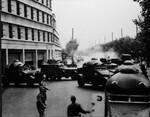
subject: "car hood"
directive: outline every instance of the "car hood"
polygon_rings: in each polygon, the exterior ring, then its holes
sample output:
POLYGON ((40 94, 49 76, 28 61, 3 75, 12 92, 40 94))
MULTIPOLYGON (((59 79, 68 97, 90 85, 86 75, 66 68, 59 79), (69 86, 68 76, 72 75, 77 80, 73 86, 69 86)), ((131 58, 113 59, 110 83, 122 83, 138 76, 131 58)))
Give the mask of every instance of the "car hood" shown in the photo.
POLYGON ((139 94, 150 94, 149 89, 150 91, 150 81, 142 74, 138 73, 136 74, 118 73, 114 75, 109 79, 108 80, 106 84, 106 89, 107 91, 112 93, 127 94, 132 94, 130 95, 134 94, 138 95, 139 94), (141 84, 143 85, 140 85, 141 84))
POLYGON ((150 87, 150 81, 145 77, 141 74, 130 74, 122 73, 118 73, 116 74, 109 79, 108 83, 112 83, 114 81, 118 82, 118 86, 121 88, 126 89, 131 89, 136 88, 139 83, 142 82, 148 87, 150 87))

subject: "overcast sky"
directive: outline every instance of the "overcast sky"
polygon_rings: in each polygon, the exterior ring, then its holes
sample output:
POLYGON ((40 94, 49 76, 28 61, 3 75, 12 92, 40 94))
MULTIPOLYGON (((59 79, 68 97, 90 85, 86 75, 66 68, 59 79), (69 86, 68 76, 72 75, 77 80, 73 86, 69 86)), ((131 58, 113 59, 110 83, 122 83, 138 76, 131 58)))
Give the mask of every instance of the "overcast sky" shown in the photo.
POLYGON ((126 36, 135 37, 136 31, 135 25, 134 24, 132 20, 137 18, 140 13, 140 8, 138 4, 132 0, 52 0, 52 9, 56 16, 56 24, 60 39, 60 42, 63 48, 64 48, 67 42, 71 39, 72 35, 72 28, 74 28, 74 38, 76 38, 79 43, 79 50, 83 50, 97 43, 103 43, 112 40, 112 31, 113 33, 113 39, 122 37, 121 36, 121 29, 122 27, 123 36, 126 36))

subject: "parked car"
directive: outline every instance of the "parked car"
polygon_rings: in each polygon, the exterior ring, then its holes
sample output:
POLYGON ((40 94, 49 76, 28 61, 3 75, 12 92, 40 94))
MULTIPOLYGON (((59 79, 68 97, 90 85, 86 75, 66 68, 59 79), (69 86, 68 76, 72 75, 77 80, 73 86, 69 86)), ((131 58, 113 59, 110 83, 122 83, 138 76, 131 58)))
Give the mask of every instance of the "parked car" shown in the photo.
POLYGON ((78 68, 77 73, 78 71, 78 79, 77 79, 79 87, 83 87, 86 84, 91 84, 95 86, 100 85, 102 85, 104 87, 107 80, 110 77, 111 73, 107 70, 106 66, 102 66, 104 65, 100 62, 94 61, 90 61, 85 63, 84 63, 82 68, 78 68))
POLYGON ((132 58, 131 54, 123 54, 122 53, 121 58, 122 63, 127 60, 132 60, 132 58))
POLYGON ((117 68, 118 68, 118 65, 114 63, 111 63, 107 65, 107 68, 110 72, 115 73, 117 68))
POLYGON ((76 80, 77 78, 77 67, 71 67, 65 66, 60 69, 63 71, 63 75, 62 73, 63 77, 67 78, 71 77, 72 80, 76 80))
POLYGON ((63 67, 63 64, 55 60, 48 60, 47 63, 42 64, 41 67, 41 73, 44 75, 46 75, 46 80, 52 80, 61 79, 62 75, 63 77, 63 72, 61 68, 63 67))
POLYGON ((75 75, 76 75, 77 68, 75 67, 70 67, 66 66, 63 64, 62 63, 62 62, 54 60, 48 60, 48 62, 42 65, 41 68, 41 73, 44 75, 46 75, 46 79, 49 80, 57 80, 55 79, 61 80, 62 77, 68 78, 71 77, 72 79, 76 79, 75 75))
POLYGON ((27 85, 31 86, 35 83, 36 83, 40 84, 41 82, 44 78, 40 72, 41 71, 37 70, 32 66, 24 64, 21 61, 15 60, 7 69, 5 74, 2 79, 2 82, 4 86, 9 86, 10 83, 15 83, 15 85, 19 85, 21 83, 27 83, 27 85))
POLYGON ((114 75, 109 79, 108 80, 106 84, 106 97, 107 101, 119 102, 134 103, 150 103, 150 80, 143 75, 137 68, 133 67, 128 67, 130 68, 125 67, 124 69, 122 68, 118 73, 114 75))
POLYGON ((119 58, 112 58, 108 61, 110 61, 110 63, 114 63, 118 65, 121 65, 122 64, 122 60, 119 58))

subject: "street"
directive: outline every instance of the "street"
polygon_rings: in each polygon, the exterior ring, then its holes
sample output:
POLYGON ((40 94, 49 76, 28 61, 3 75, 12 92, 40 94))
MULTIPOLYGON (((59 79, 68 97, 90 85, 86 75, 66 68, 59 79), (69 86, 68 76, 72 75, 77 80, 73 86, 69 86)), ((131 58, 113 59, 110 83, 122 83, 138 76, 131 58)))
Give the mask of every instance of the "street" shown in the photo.
MULTIPOLYGON (((77 99, 77 103, 78 101, 82 106, 84 109, 91 110, 92 108, 91 102, 94 100, 93 97, 98 94, 103 95, 104 95, 103 89, 100 88, 102 87, 94 88, 89 85, 85 86, 85 88, 79 88, 77 82, 78 81, 71 81, 70 79, 60 81, 56 81, 46 82, 47 87, 52 90, 47 92, 47 102, 46 117, 53 117, 57 116, 63 117, 61 116, 66 116, 67 109, 67 105, 71 103, 70 101, 70 97, 71 95, 75 95, 77 99)), ((2 98, 2 106, 3 104, 2 111, 3 112, 2 115, 4 117, 38 117, 38 113, 36 107, 36 97, 39 91, 37 86, 36 86, 33 88, 26 87, 25 85, 20 85, 22 86, 16 87, 12 86, 4 91, 2 98)), ((101 112, 98 112, 103 114, 103 112, 104 108, 102 106, 101 112)), ((91 115, 92 114, 87 114, 86 117, 90 117, 91 115)))

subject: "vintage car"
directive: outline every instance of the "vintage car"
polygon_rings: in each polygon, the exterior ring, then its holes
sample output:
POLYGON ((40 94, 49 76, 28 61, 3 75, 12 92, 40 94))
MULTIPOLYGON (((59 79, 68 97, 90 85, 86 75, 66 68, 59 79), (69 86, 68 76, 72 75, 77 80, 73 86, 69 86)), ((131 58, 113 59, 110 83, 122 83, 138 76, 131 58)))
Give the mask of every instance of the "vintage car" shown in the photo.
POLYGON ((77 78, 77 67, 71 67, 65 66, 61 68, 63 72, 63 77, 67 78, 71 77, 72 80, 76 80, 77 78))
POLYGON ((132 58, 131 54, 121 54, 120 58, 121 58, 122 63, 127 60, 132 60, 132 58))
POLYGON ((122 67, 119 72, 114 75, 107 81, 105 89, 106 95, 108 102, 111 101, 116 102, 114 101, 119 102, 135 103, 139 102, 140 103, 150 103, 150 80, 143 75, 137 68, 133 67, 122 67))
POLYGON ((119 58, 110 58, 109 62, 110 60, 110 63, 114 63, 118 65, 121 65, 122 64, 122 60, 119 58))
POLYGON ((61 80, 62 77, 68 78, 71 77, 72 79, 76 79, 75 75, 76 75, 77 68, 75 67, 70 67, 66 66, 59 61, 53 60, 48 60, 48 62, 43 64, 41 67, 41 73, 44 75, 46 75, 46 79, 49 80, 54 80, 58 79, 56 80, 61 80))
POLYGON ((96 86, 100 85, 104 87, 107 80, 111 75, 111 72, 108 71, 105 65, 104 67, 103 64, 101 62, 95 61, 91 60, 93 61, 89 61, 85 63, 84 63, 82 68, 78 68, 77 73, 78 71, 78 77, 77 79, 79 87, 83 87, 86 84, 91 84, 95 86, 96 86))
POLYGON ((63 64, 58 61, 54 60, 48 60, 47 63, 42 64, 41 67, 41 73, 46 76, 46 80, 52 80, 61 79, 62 75, 63 77, 63 72, 61 68, 62 68, 63 64))
POLYGON ((40 84, 41 82, 44 78, 40 72, 41 71, 37 70, 33 67, 29 65, 23 64, 21 61, 15 60, 7 69, 5 74, 2 79, 2 82, 4 86, 9 86, 10 83, 15 83, 15 85, 19 85, 21 83, 27 83, 27 85, 31 86, 35 83, 36 83, 40 84))
POLYGON ((118 65, 114 63, 111 63, 107 65, 107 68, 110 72, 115 73, 118 67, 118 65))

